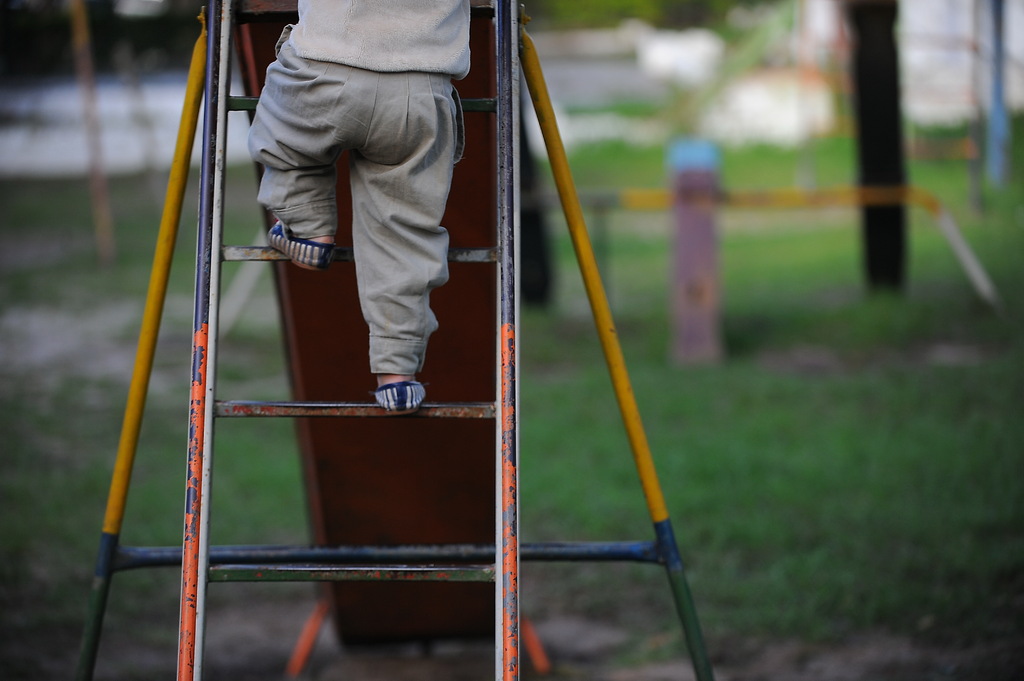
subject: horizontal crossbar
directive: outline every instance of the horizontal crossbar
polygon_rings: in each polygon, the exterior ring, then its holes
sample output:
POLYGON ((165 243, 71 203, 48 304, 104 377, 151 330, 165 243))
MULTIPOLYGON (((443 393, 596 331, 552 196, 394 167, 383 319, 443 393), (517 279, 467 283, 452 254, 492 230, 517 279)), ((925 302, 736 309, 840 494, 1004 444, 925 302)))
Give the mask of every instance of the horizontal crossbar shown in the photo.
MULTIPOLYGON (((210 549, 210 565, 242 564, 278 565, 288 563, 351 565, 362 564, 458 563, 462 564, 492 562, 496 556, 494 544, 441 544, 436 545, 358 546, 319 547, 315 546, 215 546, 210 549)), ((520 547, 520 559, 528 561, 551 562, 576 562, 591 561, 663 563, 656 543, 651 541, 627 541, 623 542, 557 542, 523 543, 520 547)), ((116 570, 181 565, 181 547, 122 547, 117 548, 112 568, 116 570)))
MULTIPOLYGON (((222 417, 395 417, 374 403, 333 402, 244 401, 216 401, 215 406, 215 415, 222 417)), ((467 403, 424 403, 418 411, 403 416, 403 418, 444 418, 487 419, 494 418, 496 409, 493 403, 465 402, 467 403)))
MULTIPOLYGON (((222 260, 227 261, 279 261, 288 260, 287 256, 280 252, 267 246, 224 246, 222 250, 222 260)), ((448 253, 448 260, 452 262, 473 263, 492 263, 497 261, 497 249, 493 248, 483 247, 479 248, 449 248, 448 253)), ((354 261, 353 249, 346 247, 335 247, 333 257, 334 262, 350 262, 354 261)))
MULTIPOLYGON (((236 0, 235 6, 239 22, 267 21, 279 19, 294 20, 297 16, 297 0, 236 0)), ((471 0, 471 12, 473 17, 494 17, 494 12, 493 0, 471 0)))
POLYGON ((282 582, 317 581, 322 582, 345 581, 399 581, 494 582, 495 570, 492 565, 460 566, 355 566, 323 565, 214 565, 209 568, 209 580, 215 582, 235 582, 239 581, 282 582))

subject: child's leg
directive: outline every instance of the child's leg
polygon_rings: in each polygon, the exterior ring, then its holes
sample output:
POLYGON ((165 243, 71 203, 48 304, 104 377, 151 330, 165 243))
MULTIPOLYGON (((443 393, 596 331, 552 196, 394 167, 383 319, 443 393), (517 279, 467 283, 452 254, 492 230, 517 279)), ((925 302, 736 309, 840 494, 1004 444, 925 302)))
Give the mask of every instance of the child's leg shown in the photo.
POLYGON ((332 242, 337 229, 336 186, 336 162, 342 148, 337 129, 337 121, 346 118, 338 113, 339 94, 345 85, 350 68, 338 65, 301 59, 295 56, 289 44, 285 43, 279 50, 278 59, 268 68, 266 81, 249 134, 248 145, 253 159, 264 166, 258 200, 281 220, 289 234, 302 239, 332 242))
POLYGON ((370 330, 370 367, 373 374, 406 377, 415 375, 423 365, 428 337, 438 326, 429 304, 429 291, 447 282, 447 231, 440 225, 448 195, 461 125, 452 97, 451 83, 446 77, 428 74, 379 74, 374 117, 366 145, 351 153, 353 208, 353 235, 361 306, 370 330))

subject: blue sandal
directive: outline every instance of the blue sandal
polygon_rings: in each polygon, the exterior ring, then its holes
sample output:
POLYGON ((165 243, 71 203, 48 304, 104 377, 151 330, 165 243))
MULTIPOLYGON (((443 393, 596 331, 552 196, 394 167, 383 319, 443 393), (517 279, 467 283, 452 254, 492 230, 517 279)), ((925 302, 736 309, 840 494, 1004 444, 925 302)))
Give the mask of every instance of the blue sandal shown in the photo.
POLYGON ((294 237, 287 233, 282 223, 278 220, 268 233, 267 240, 271 247, 287 256, 293 263, 320 270, 328 269, 333 259, 334 244, 322 243, 294 237))
POLYGON ((377 404, 388 412, 395 415, 412 413, 418 410, 425 396, 425 390, 422 384, 416 381, 403 381, 395 383, 386 384, 377 388, 375 394, 377 404))

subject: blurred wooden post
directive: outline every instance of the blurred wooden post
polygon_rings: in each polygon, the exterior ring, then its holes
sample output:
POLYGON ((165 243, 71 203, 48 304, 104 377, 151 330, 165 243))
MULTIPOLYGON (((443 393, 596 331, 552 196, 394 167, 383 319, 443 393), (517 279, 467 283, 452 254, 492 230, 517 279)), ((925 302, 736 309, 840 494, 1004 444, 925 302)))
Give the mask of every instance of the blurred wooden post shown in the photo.
MULTIPOLYGON (((894 31, 898 5, 897 0, 846 0, 847 15, 853 31, 852 74, 854 85, 854 106, 857 131, 857 148, 860 186, 864 187, 881 186, 904 186, 907 180, 904 160, 898 50, 894 31)), ((906 218, 904 204, 896 203, 892 205, 875 205, 862 207, 862 226, 865 266, 868 288, 874 291, 884 290, 899 291, 904 287, 906 254, 906 218)))
POLYGON ((102 156, 101 131, 97 114, 95 77, 87 8, 84 0, 72 0, 70 4, 73 50, 75 67, 83 97, 83 108, 89 152, 90 190, 96 243, 99 260, 104 265, 111 265, 115 257, 115 242, 109 192, 102 156))
POLYGON ((717 148, 711 142, 682 138, 669 147, 668 163, 672 176, 675 231, 671 293, 671 359, 676 365, 719 361, 723 355, 720 327, 720 293, 715 212, 719 190, 719 156, 717 148))

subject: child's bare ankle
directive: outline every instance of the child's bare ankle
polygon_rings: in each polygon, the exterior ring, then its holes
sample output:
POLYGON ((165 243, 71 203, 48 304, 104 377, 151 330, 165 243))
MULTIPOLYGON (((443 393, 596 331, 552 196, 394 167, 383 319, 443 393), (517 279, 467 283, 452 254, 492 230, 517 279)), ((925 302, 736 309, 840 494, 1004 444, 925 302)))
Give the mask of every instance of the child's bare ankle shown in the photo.
POLYGON ((385 385, 396 383, 412 381, 415 379, 415 375, 384 374, 377 374, 377 383, 378 387, 385 385))

